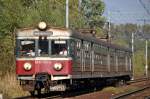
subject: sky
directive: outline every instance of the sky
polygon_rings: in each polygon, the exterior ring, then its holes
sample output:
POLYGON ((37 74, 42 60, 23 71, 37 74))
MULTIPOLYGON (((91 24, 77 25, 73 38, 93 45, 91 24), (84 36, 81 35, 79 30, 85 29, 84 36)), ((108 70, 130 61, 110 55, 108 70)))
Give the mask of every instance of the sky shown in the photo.
POLYGON ((107 17, 107 21, 108 20, 113 23, 119 24, 124 23, 131 23, 140 24, 144 24, 144 20, 145 18, 145 23, 150 24, 150 0, 103 0, 106 6, 104 14, 105 17, 107 17))

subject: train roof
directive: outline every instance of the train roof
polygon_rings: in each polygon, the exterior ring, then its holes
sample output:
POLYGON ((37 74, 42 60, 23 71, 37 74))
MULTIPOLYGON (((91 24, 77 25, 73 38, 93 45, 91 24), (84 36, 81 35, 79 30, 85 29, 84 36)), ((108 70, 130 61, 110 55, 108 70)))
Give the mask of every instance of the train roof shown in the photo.
MULTIPOLYGON (((92 35, 91 33, 84 33, 83 31, 83 33, 79 30, 81 29, 70 29, 59 27, 53 27, 49 26, 46 31, 53 31, 54 33, 55 35, 55 33, 60 35, 61 36, 65 36, 74 37, 80 39, 86 40, 87 41, 94 42, 98 44, 100 44, 104 46, 108 46, 108 47, 120 50, 129 51, 127 52, 132 52, 130 48, 123 47, 116 44, 112 44, 108 42, 104 41, 103 41, 100 39, 93 36, 92 35)), ((18 29, 16 32, 16 36, 25 36, 29 35, 27 36, 31 37, 33 32, 36 31, 41 31, 36 27, 32 27, 28 28, 18 29)), ((91 31, 91 29, 88 30, 91 31)))
POLYGON ((80 32, 77 30, 72 30, 72 36, 74 36, 74 37, 82 39, 93 42, 100 44, 104 46, 108 46, 108 47, 120 50, 129 51, 127 52, 132 52, 131 49, 126 47, 120 46, 119 45, 110 43, 111 42, 104 41, 98 38, 93 36, 92 34, 88 33, 86 34, 85 32, 85 34, 80 32))

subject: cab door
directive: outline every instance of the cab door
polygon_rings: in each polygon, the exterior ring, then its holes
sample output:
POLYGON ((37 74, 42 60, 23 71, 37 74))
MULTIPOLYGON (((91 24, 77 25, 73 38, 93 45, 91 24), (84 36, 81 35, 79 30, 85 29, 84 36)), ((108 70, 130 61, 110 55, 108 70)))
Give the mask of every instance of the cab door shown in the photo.
POLYGON ((81 73, 85 76, 83 77, 90 77, 92 73, 91 68, 92 67, 91 60, 91 55, 92 57, 91 52, 91 43, 87 41, 83 41, 82 55, 82 67, 83 73, 81 73))

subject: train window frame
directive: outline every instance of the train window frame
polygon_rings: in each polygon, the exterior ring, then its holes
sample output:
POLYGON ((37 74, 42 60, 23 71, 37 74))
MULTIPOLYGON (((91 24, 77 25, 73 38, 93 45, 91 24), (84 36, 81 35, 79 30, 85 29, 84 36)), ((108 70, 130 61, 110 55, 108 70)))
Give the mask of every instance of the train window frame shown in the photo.
POLYGON ((121 50, 118 50, 119 60, 118 66, 122 66, 125 65, 125 59, 124 54, 125 56, 125 51, 121 50))
POLYGON ((100 53, 104 54, 105 56, 108 52, 108 47, 106 46, 101 45, 101 48, 100 53))
POLYGON ((84 51, 84 57, 87 63, 88 62, 89 62, 91 56, 90 52, 92 48, 91 49, 92 45, 91 47, 91 42, 87 41, 88 40, 83 40, 83 44, 82 42, 83 46, 82 48, 84 51))
POLYGON ((75 53, 77 56, 77 58, 81 58, 81 53, 82 41, 80 39, 76 39, 75 42, 76 42, 76 46, 75 49, 76 53, 75 53))
MULTIPOLYGON (((71 50, 69 49, 69 41, 70 39, 68 40, 68 39, 51 39, 51 46, 50 47, 51 47, 51 55, 52 57, 67 57, 70 56, 69 51, 71 50), (65 41, 66 46, 64 45, 65 47, 63 48, 62 46, 63 46, 63 45, 60 46, 58 45, 59 47, 58 48, 60 48, 59 50, 54 51, 53 47, 54 48, 54 46, 53 46, 53 41, 65 41), (65 53, 63 54, 60 53, 64 51, 64 48, 65 48, 65 53), (60 47, 61 47, 61 48, 60 47), (55 53, 55 54, 54 54, 55 53)), ((58 43, 58 44, 64 44, 64 43, 58 43)), ((57 46, 57 43, 55 42, 57 46)), ((56 48, 56 47, 55 47, 56 48)))
POLYGON ((83 49, 86 51, 90 51, 91 50, 91 46, 90 42, 87 41, 83 41, 83 49))
POLYGON ((37 55, 36 56, 38 56, 38 57, 48 57, 50 53, 49 48, 50 49, 50 40, 49 39, 38 39, 38 42, 37 42, 38 44, 37 44, 37 55), (43 46, 43 44, 42 43, 45 43, 48 46, 43 46), (40 40, 42 42, 40 46, 40 40), (45 41, 47 42, 45 43, 45 41), (44 47, 47 47, 47 48, 44 47), (47 44, 46 43, 47 43, 47 44), (42 47, 43 46, 43 47, 42 47), (46 50, 45 50, 46 49, 46 50))
POLYGON ((114 48, 109 48, 110 58, 110 62, 111 66, 115 66, 115 57, 116 53, 114 48))
MULTIPOLYGON (((72 57, 73 61, 74 59, 75 64, 79 64, 81 67, 82 62, 81 64, 82 56, 82 39, 78 38, 71 38, 70 40, 70 46, 69 44, 70 52, 70 57, 72 57), (71 43, 73 43, 73 46, 71 46, 72 44, 71 43)), ((74 66, 75 66, 75 65, 74 64, 74 66)))
POLYGON ((36 57, 36 40, 35 39, 17 39, 17 49, 16 49, 17 57, 22 58, 22 57, 36 57), (27 48, 25 48, 25 50, 23 49, 23 46, 20 46, 23 45, 21 44, 22 41, 29 41, 28 43, 31 41, 32 42, 33 41, 35 43, 33 44, 33 48, 32 47, 27 47, 27 48), (33 49, 33 48, 35 48, 33 49))

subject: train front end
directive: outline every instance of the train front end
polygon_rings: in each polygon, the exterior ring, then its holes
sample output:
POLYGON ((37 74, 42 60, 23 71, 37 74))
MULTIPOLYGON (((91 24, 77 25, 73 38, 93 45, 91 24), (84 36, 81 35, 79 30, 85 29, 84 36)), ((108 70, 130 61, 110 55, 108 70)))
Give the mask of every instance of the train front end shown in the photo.
POLYGON ((24 90, 28 91, 33 95, 36 90, 40 95, 42 88, 46 91, 65 91, 67 88, 66 82, 70 82, 71 78, 72 68, 71 48, 70 41, 70 31, 66 29, 48 28, 46 24, 43 22, 41 22, 38 27, 39 28, 32 28, 28 29, 18 30, 16 34, 16 69, 17 79, 20 80, 20 84, 23 88, 24 90))

